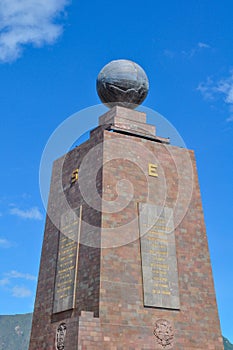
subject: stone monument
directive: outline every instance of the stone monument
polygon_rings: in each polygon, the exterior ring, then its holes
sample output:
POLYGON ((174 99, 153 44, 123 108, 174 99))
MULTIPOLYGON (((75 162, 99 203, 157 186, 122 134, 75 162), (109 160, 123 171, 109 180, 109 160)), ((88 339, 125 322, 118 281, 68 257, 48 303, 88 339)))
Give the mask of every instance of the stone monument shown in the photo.
POLYGON ((147 124, 145 113, 133 109, 146 98, 149 85, 145 72, 136 63, 126 60, 112 61, 100 73, 97 79, 97 90, 102 101, 112 109, 99 118, 99 126, 92 131, 89 139, 54 162, 51 183, 38 283, 29 350, 94 350, 98 349, 115 350, 146 350, 159 349, 190 350, 223 350, 223 346, 216 301, 195 160, 193 151, 171 145, 169 139, 157 136, 153 125, 147 124))

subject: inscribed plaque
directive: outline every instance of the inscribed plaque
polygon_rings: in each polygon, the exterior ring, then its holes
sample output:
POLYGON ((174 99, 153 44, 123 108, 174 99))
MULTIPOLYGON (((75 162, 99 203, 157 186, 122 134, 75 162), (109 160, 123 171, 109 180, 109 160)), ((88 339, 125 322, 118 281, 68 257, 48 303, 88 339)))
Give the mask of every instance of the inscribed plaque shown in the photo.
POLYGON ((166 207, 162 207, 146 203, 139 203, 139 223, 141 250, 142 271, 143 279, 144 305, 150 307, 157 307, 173 309, 180 309, 179 292, 178 277, 175 240, 173 216, 173 209, 166 207))
POLYGON ((56 313, 71 309, 74 307, 75 298, 75 294, 77 274, 78 254, 79 243, 80 229, 81 209, 79 208, 74 210, 70 210, 67 212, 61 215, 60 225, 59 242, 56 273, 55 285, 54 300, 53 309, 53 313, 56 313))

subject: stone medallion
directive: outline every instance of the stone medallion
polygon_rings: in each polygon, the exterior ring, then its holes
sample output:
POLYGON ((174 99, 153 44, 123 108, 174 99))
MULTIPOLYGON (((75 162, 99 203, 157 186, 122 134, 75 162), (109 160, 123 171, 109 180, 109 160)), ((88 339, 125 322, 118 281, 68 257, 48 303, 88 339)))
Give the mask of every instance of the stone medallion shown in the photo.
POLYGON ((164 319, 158 319, 155 324, 154 331, 155 332, 153 332, 156 339, 156 342, 164 349, 171 349, 173 345, 174 333, 173 327, 169 321, 164 319))

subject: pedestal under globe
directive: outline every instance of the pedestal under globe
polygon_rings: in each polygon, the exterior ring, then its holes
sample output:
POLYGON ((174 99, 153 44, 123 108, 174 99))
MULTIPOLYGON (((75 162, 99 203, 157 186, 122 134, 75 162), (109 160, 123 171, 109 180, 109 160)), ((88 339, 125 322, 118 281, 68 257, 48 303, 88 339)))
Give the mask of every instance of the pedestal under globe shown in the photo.
POLYGON ((100 98, 103 103, 110 108, 114 107, 116 105, 122 106, 128 108, 134 109, 144 101, 148 93, 149 88, 149 84, 147 76, 143 69, 139 65, 132 61, 128 60, 121 59, 112 61, 105 66, 100 72, 97 78, 97 91, 100 98))

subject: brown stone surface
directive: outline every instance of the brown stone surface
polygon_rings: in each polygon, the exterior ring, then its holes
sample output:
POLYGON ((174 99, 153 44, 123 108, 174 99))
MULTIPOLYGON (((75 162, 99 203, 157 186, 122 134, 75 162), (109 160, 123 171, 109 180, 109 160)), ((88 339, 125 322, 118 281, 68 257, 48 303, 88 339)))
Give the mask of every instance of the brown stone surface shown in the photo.
MULTIPOLYGON (((222 340, 217 308, 197 174, 194 153, 177 147, 130 135, 126 135, 106 130, 102 127, 97 127, 91 134, 90 140, 74 149, 54 163, 43 246, 30 345, 29 350, 55 350, 55 340, 57 327, 64 322, 68 326, 65 341, 65 350, 142 350, 163 349, 186 350, 223 350, 222 340), (138 203, 147 203, 172 208, 174 215, 175 237, 180 301, 180 309, 176 310, 161 308, 145 307, 143 302, 142 265, 140 246, 140 234, 138 218, 138 203), (82 218, 80 238, 75 308, 60 313, 52 314, 58 245, 59 223, 60 215, 70 207, 75 208, 82 206, 82 218), (148 163, 158 164, 158 177, 148 176, 148 163), (79 181, 71 185, 71 174, 76 168, 80 168, 79 181), (165 337, 166 327, 169 335, 166 341, 165 337)), ((130 115, 137 112, 129 111, 130 115)))
POLYGON ((122 129, 129 130, 151 135, 154 136, 155 134, 155 127, 154 125, 150 125, 146 123, 146 114, 142 112, 134 111, 128 109, 123 107, 117 106, 116 106, 99 118, 99 124, 102 125, 106 125, 110 124, 122 129))

